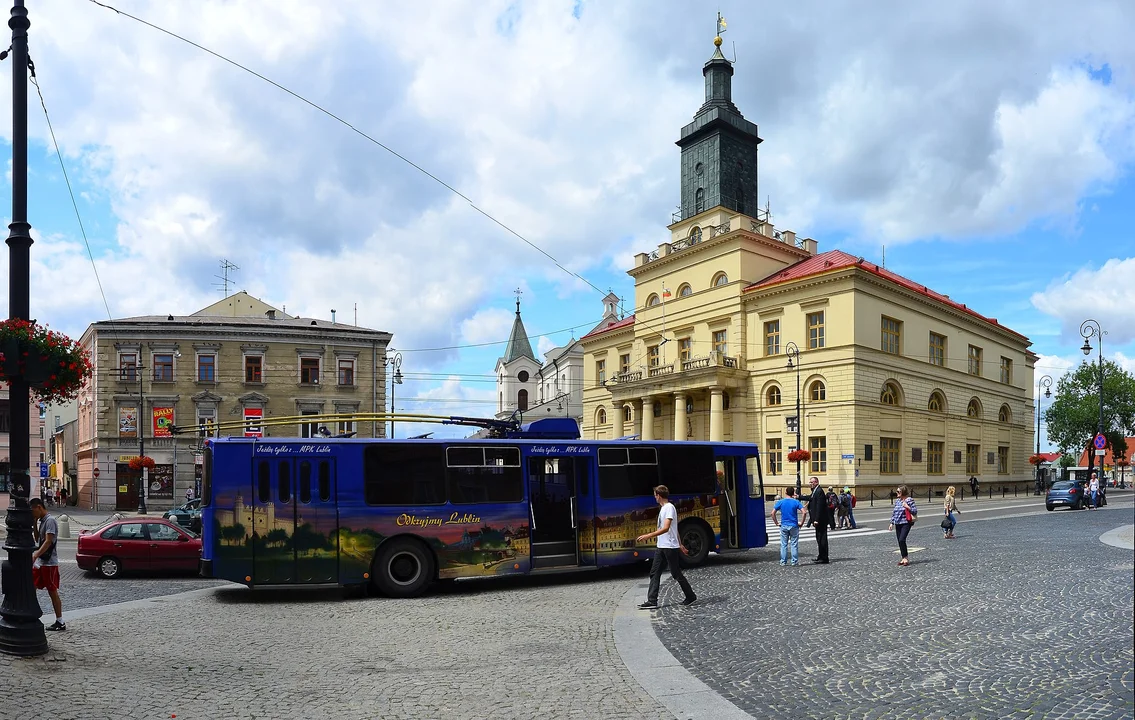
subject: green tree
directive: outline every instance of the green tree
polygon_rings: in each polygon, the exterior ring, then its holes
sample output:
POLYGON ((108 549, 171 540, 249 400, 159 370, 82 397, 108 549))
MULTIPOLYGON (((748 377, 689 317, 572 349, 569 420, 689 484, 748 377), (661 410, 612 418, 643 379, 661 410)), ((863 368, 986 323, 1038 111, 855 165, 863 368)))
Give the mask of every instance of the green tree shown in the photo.
MULTIPOLYGON (((1063 450, 1070 452, 1078 459, 1085 448, 1089 447, 1098 427, 1100 395, 1098 362, 1085 361, 1058 379, 1054 401, 1045 413, 1048 438, 1063 450)), ((1135 378, 1117 364, 1105 359, 1103 391, 1103 430, 1109 445, 1117 454, 1126 452, 1125 436, 1135 429, 1135 378)))

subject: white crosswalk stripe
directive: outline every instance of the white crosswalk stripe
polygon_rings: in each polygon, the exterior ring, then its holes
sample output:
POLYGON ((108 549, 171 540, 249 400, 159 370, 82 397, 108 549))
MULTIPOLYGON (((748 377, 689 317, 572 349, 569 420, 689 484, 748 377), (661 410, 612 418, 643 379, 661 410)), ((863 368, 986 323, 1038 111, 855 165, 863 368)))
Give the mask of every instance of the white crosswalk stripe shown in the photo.
MULTIPOLYGON (((828 533, 829 542, 834 539, 842 537, 875 535, 890 532, 884 529, 876 529, 860 524, 854 529, 838 530, 834 531, 829 528, 828 533)), ((766 530, 768 534, 770 544, 779 543, 780 528, 771 522, 766 524, 766 530)), ((815 529, 811 527, 801 527, 799 541, 802 542, 815 540, 815 529)))

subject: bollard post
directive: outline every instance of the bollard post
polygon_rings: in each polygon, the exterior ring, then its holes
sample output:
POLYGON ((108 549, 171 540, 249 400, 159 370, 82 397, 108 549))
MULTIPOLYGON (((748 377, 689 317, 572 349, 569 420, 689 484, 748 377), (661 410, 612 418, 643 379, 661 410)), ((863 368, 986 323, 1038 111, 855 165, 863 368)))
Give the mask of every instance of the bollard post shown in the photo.
POLYGON ((58 517, 57 522, 59 534, 59 538, 64 539, 68 539, 71 537, 70 530, 70 519, 68 515, 64 514, 58 517))

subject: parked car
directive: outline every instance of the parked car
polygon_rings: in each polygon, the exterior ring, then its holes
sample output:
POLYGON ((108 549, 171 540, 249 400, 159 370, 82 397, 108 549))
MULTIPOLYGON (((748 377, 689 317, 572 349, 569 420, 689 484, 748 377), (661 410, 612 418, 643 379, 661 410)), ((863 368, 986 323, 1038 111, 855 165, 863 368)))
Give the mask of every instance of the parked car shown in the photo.
POLYGON ((194 499, 184 504, 179 507, 166 512, 163 516, 163 518, 189 529, 195 533, 200 534, 201 530, 201 518, 200 499, 194 499))
POLYGON ((202 542, 200 537, 188 530, 166 520, 132 518, 110 522, 92 531, 85 531, 79 536, 76 557, 77 564, 81 569, 98 573, 106 578, 117 578, 125 571, 197 571, 201 554, 202 542))
POLYGON ((1083 483, 1074 480, 1056 482, 1048 490, 1046 496, 1046 510, 1053 511, 1059 505, 1075 510, 1088 507, 1090 501, 1083 483))

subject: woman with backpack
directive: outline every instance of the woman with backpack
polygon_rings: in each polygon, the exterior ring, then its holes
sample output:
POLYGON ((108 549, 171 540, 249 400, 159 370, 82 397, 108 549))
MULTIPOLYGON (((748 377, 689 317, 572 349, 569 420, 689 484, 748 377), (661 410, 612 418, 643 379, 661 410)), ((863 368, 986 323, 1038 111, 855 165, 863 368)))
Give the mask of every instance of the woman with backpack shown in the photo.
POLYGON ((901 558, 897 565, 902 566, 908 566, 910 562, 908 555, 907 539, 909 532, 917 518, 918 511, 914 500, 909 493, 909 488, 905 485, 899 485, 896 490, 897 496, 892 514, 889 530, 895 531, 900 551, 901 558))
POLYGON ((943 530, 945 539, 955 539, 954 531, 957 521, 953 514, 960 514, 955 497, 956 490, 954 486, 949 486, 946 491, 944 502, 944 513, 943 530))

